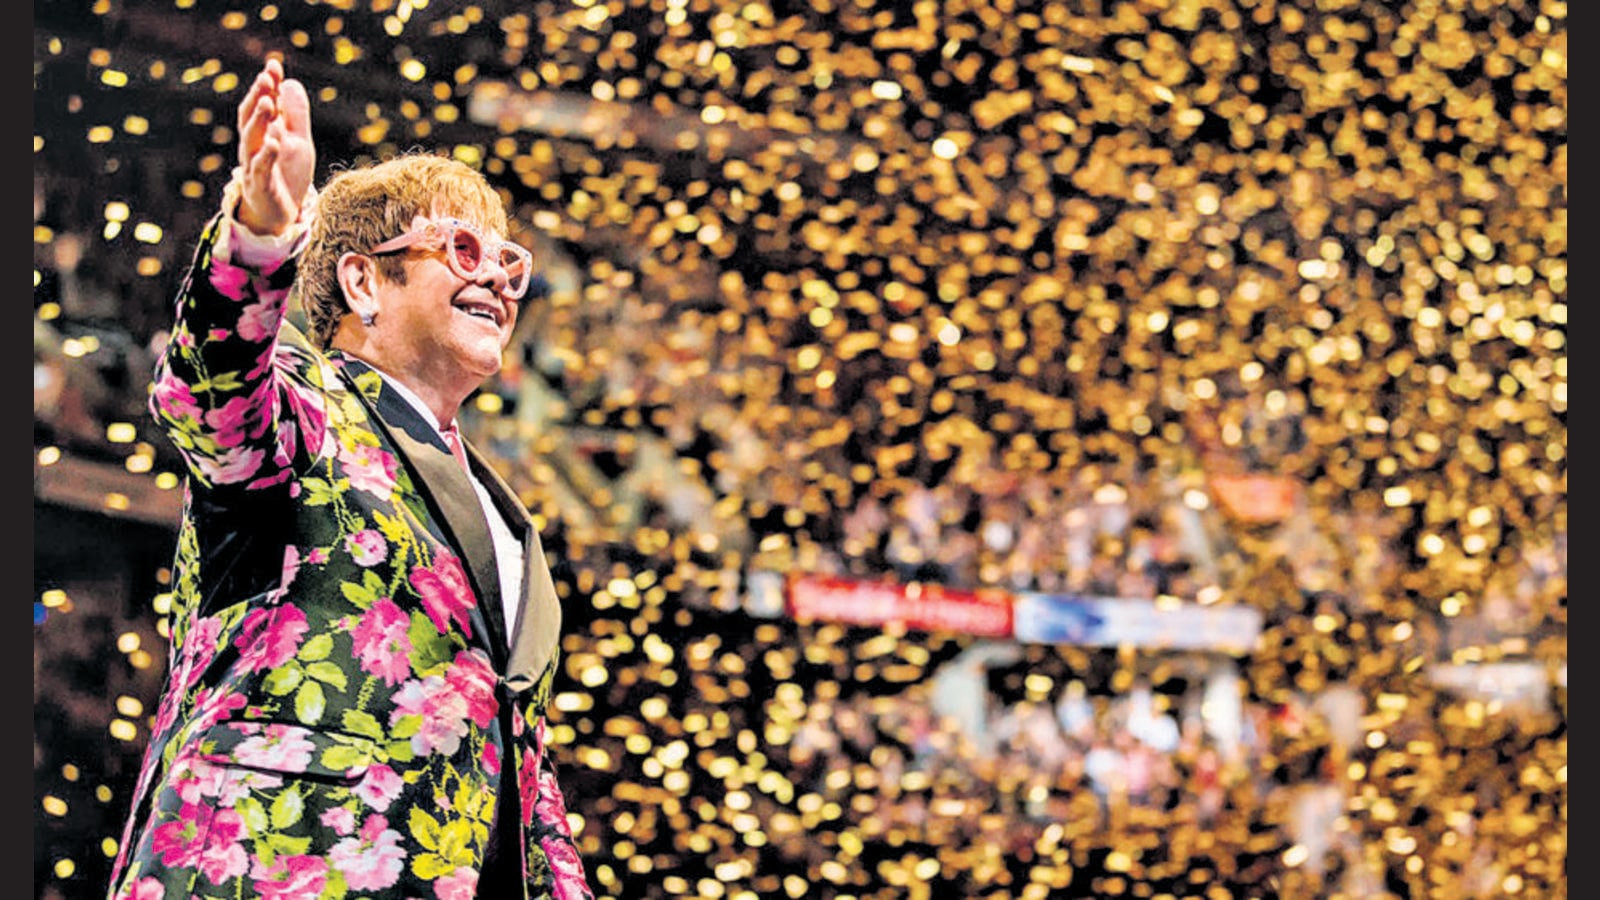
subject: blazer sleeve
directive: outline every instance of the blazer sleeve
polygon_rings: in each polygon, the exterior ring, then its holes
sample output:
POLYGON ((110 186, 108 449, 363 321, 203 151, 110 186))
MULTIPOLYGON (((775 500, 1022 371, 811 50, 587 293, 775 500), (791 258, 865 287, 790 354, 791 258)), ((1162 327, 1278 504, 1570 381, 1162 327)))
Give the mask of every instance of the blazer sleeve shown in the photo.
POLYGON ((309 347, 280 347, 279 334, 284 318, 296 269, 294 256, 252 268, 231 261, 227 243, 232 220, 219 212, 202 231, 191 265, 177 296, 174 326, 157 365, 148 398, 149 410, 185 459, 192 478, 206 487, 237 486, 251 491, 288 481, 297 465, 316 455, 324 440, 325 426, 321 398, 295 375, 297 354, 307 364, 315 358, 309 347))

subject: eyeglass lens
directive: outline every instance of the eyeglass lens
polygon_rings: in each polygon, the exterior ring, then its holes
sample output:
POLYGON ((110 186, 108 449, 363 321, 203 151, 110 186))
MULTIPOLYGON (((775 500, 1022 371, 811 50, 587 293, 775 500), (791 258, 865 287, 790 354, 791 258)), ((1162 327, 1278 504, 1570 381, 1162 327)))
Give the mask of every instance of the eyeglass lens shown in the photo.
MULTIPOLYGON (((451 249, 454 260, 464 277, 474 277, 483 263, 484 251, 483 241, 474 231, 458 226, 452 228, 451 249)), ((525 287, 530 275, 527 259, 518 247, 503 243, 498 246, 499 264, 507 274, 508 279, 507 290, 514 294, 520 294, 525 287)))
POLYGON ((482 245, 477 235, 466 229, 458 227, 452 229, 452 250, 458 263, 465 272, 470 273, 476 272, 482 260, 482 245))

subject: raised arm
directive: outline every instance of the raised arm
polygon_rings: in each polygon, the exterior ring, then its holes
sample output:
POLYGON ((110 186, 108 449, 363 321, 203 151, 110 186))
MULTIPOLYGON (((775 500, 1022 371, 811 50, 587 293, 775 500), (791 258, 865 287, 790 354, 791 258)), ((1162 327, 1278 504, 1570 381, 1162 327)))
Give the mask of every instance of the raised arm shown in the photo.
POLYGON ((191 474, 203 484, 263 487, 284 481, 305 441, 307 426, 320 426, 315 397, 299 395, 283 381, 276 359, 278 330, 286 310, 295 267, 289 264, 303 240, 315 166, 308 96, 299 81, 285 78, 281 62, 270 58, 258 74, 238 107, 239 163, 225 192, 221 210, 202 233, 191 268, 177 297, 175 323, 150 390, 150 409, 188 462, 191 474))

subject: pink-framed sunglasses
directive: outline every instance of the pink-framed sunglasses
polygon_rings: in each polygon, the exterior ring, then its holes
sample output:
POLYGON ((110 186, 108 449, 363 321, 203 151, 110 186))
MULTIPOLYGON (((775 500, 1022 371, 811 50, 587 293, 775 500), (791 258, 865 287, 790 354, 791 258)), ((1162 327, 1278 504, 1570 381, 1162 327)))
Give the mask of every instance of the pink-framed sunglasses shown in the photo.
POLYGON ((482 276, 484 266, 491 261, 496 261, 507 274, 507 282, 501 293, 511 299, 519 299, 526 291, 530 282, 533 259, 532 251, 510 241, 499 241, 488 238, 473 224, 454 218, 443 218, 429 221, 398 236, 374 246, 368 253, 379 254, 397 251, 418 243, 433 243, 445 249, 445 258, 452 271, 465 280, 472 281, 482 276))

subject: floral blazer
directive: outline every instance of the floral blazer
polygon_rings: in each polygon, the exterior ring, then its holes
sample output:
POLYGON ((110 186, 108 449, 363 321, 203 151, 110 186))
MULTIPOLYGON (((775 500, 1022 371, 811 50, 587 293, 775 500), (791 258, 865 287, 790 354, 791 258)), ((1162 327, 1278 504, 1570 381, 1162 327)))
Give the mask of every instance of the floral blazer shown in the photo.
POLYGON ((151 387, 150 407, 190 468, 177 546, 167 679, 114 869, 109 897, 139 900, 207 898, 472 898, 491 838, 524 864, 525 898, 591 898, 553 770, 544 713, 557 664, 560 609, 535 527, 505 483, 469 448, 475 470, 523 540, 527 564, 516 633, 507 635, 492 540, 475 491, 438 434, 372 370, 350 356, 318 353, 284 317, 294 261, 259 272, 230 263, 216 250, 225 219, 208 224, 178 299, 176 325, 151 387))

